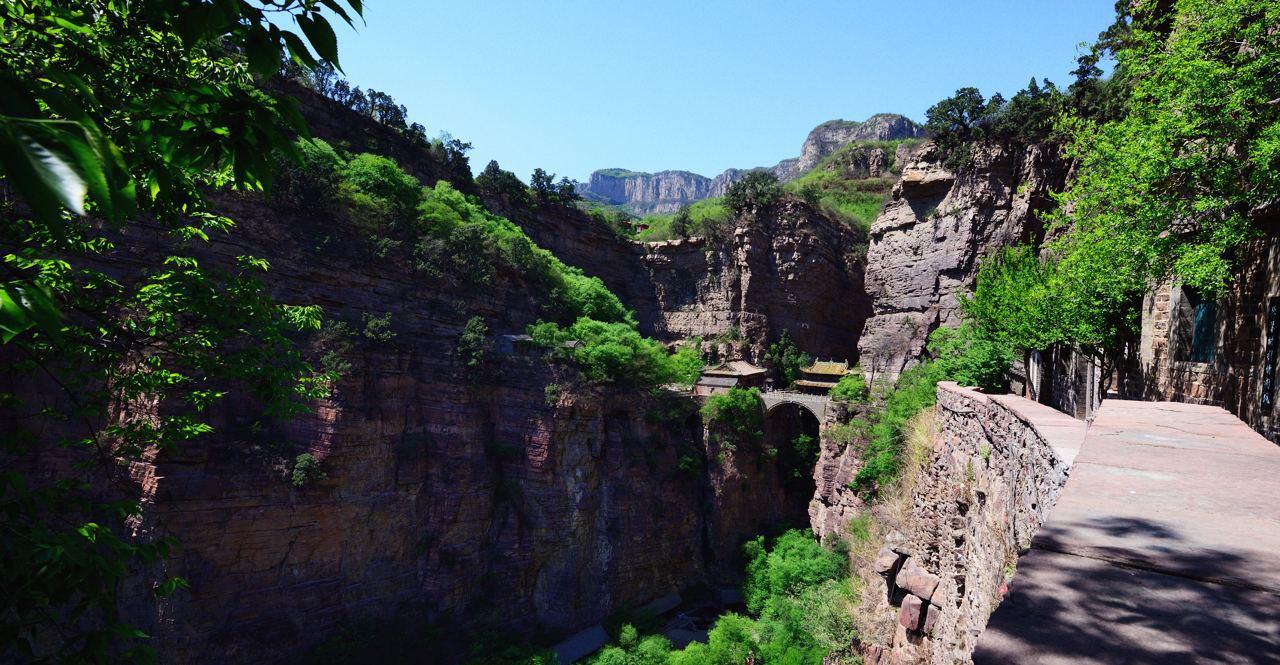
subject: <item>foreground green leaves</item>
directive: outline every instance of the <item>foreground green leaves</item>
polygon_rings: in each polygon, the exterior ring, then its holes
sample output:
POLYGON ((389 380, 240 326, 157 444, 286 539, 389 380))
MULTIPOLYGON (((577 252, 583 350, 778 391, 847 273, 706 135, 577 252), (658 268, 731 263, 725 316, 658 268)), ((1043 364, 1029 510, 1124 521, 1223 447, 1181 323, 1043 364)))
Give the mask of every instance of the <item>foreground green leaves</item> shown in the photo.
POLYGON ((164 561, 176 543, 139 527, 145 521, 130 466, 151 463, 168 448, 191 444, 212 433, 210 410, 233 396, 257 407, 244 413, 258 424, 297 413, 325 392, 330 376, 314 372, 294 348, 298 336, 319 328, 319 309, 273 304, 259 280, 267 263, 251 257, 213 269, 200 264, 191 245, 228 232, 232 223, 209 210, 204 193, 219 188, 261 189, 270 184, 277 152, 294 155, 293 134, 306 132, 292 100, 271 97, 256 85, 277 70, 285 53, 307 64, 336 63, 336 45, 321 12, 332 12, 348 22, 362 10, 359 0, 187 1, 15 0, 0 4, 0 171, 5 185, 0 206, 0 339, 9 379, 0 395, 0 417, 6 425, 0 451, 0 661, 126 662, 151 660, 146 634, 120 616, 118 598, 126 584, 139 584, 159 598, 185 590, 186 581, 164 574, 164 561), (114 243, 126 229, 148 248, 122 259, 114 243), (307 40, 280 26, 297 23, 307 40))

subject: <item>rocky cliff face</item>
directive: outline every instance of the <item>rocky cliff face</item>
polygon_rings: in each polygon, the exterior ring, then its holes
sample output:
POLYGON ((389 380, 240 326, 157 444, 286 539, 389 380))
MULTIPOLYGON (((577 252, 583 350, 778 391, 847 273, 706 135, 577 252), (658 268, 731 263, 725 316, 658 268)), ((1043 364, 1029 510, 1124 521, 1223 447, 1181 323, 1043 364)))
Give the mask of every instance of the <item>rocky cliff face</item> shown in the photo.
POLYGON ((798 200, 786 199, 772 209, 740 221, 727 238, 679 240, 645 245, 641 263, 654 292, 658 334, 669 338, 698 337, 709 339, 737 332, 740 338, 739 351, 759 363, 768 343, 786 330, 801 349, 817 356, 856 359, 858 337, 871 308, 862 284, 863 262, 856 248, 863 239, 857 231, 826 219, 798 200))
MULTIPOLYGON (((352 621, 389 619, 443 629, 442 662, 470 648, 463 636, 472 628, 498 629, 512 635, 559 636, 599 621, 610 612, 700 584, 730 583, 738 572, 737 554, 743 539, 777 520, 801 520, 806 493, 790 498, 768 461, 721 459, 706 443, 689 397, 586 385, 571 367, 551 365, 537 352, 492 353, 482 366, 469 369, 457 354, 458 337, 470 316, 482 316, 494 333, 518 333, 541 315, 539 295, 516 274, 501 274, 491 285, 435 280, 427 289, 395 255, 375 262, 369 242, 329 219, 282 214, 246 197, 227 197, 219 207, 239 224, 235 243, 214 242, 201 264, 222 265, 249 246, 272 263, 271 290, 279 301, 322 305, 331 319, 358 322, 364 313, 387 314, 394 337, 380 341, 354 335, 342 356, 351 369, 312 413, 280 426, 255 429, 234 406, 216 420, 217 434, 202 445, 164 451, 136 475, 142 480, 147 536, 174 536, 184 545, 167 569, 191 582, 191 590, 166 601, 136 603, 132 617, 156 638, 162 661, 293 660, 352 621), (301 452, 313 453, 327 478, 297 488, 287 480, 288 463, 301 452), (679 468, 684 456, 698 461, 693 471, 679 468)), ((124 265, 151 250, 144 242, 119 251, 113 258, 124 265)), ((316 358, 332 346, 317 337, 308 349, 316 358)))
POLYGON ((940 326, 958 324, 958 295, 972 288, 980 259, 1000 247, 1026 242, 1039 243, 1046 232, 1040 215, 1052 208, 1051 193, 1063 190, 1070 166, 1054 149, 1040 146, 1014 147, 997 144, 975 145, 971 162, 954 174, 943 167, 937 150, 927 146, 905 165, 888 204, 872 226, 865 283, 875 305, 859 345, 865 371, 892 378, 917 360, 929 333, 940 326))
POLYGON ((811 131, 803 143, 800 156, 794 159, 781 162, 772 169, 780 180, 786 181, 797 178, 813 168, 826 157, 848 144, 861 141, 883 141, 916 138, 924 136, 922 128, 906 117, 895 114, 876 114, 862 122, 839 120, 826 121, 811 131))
MULTIPOLYGON (((606 169, 593 172, 587 183, 580 183, 578 190, 585 198, 625 208, 635 214, 674 212, 684 205, 706 198, 722 196, 729 185, 743 177, 752 170, 731 168, 712 178, 684 171, 664 171, 656 173, 633 172, 622 169, 606 169)), ((772 167, 761 167, 774 173, 782 181, 792 180, 809 171, 823 159, 845 145, 860 141, 882 141, 923 137, 923 129, 908 118, 895 114, 876 114, 862 122, 839 120, 829 121, 813 129, 804 140, 799 157, 783 160, 772 167)))
POLYGON ((698 336, 705 340, 736 335, 732 352, 759 361, 767 345, 785 330, 801 349, 813 354, 856 360, 858 339, 872 306, 863 286, 864 261, 858 249, 867 241, 861 232, 823 217, 803 202, 788 198, 768 210, 735 220, 733 228, 721 238, 695 238, 653 243, 635 243, 620 238, 606 227, 577 211, 564 209, 535 214, 518 210, 507 211, 535 241, 590 275, 598 276, 635 311, 643 332, 668 342, 698 336))
MULTIPOLYGON (((492 352, 480 367, 469 367, 458 354, 458 338, 470 317, 481 316, 494 334, 519 333, 544 314, 545 293, 519 273, 502 270, 488 283, 472 283, 459 274, 425 280, 402 251, 379 255, 360 221, 337 213, 299 213, 270 207, 259 196, 228 194, 217 196, 217 208, 237 223, 236 234, 196 248, 202 266, 227 267, 248 251, 271 262, 266 284, 278 302, 321 305, 329 320, 350 323, 350 332, 330 332, 299 340, 313 364, 329 353, 349 365, 328 399, 316 403, 312 412, 287 423, 259 424, 252 404, 228 404, 211 417, 216 431, 193 445, 165 449, 130 469, 145 512, 132 526, 138 538, 175 537, 183 546, 164 565, 167 574, 185 577, 191 588, 164 600, 143 592, 126 600, 125 617, 152 636, 162 662, 294 661, 353 622, 395 620, 420 632, 434 626, 446 641, 425 659, 447 663, 468 652, 471 629, 501 630, 505 635, 555 637, 598 622, 608 614, 688 587, 732 582, 742 540, 779 521, 799 521, 811 490, 784 487, 770 459, 721 455, 705 438, 688 396, 588 385, 575 370, 528 351, 492 352), (326 477, 296 487, 289 479, 290 464, 299 453, 312 453, 326 477), (386 316, 389 335, 366 336, 359 325, 364 315, 386 316)), ((322 103, 308 111, 318 134, 351 141, 355 149, 395 137, 322 103)), ((151 231, 131 225, 106 260, 121 271, 137 270, 163 254, 151 231)), ((446 178, 450 172, 413 147, 397 146, 399 160, 412 173, 446 178)), ((613 270, 611 281, 647 280, 636 246, 623 242, 634 271, 613 270)), ((26 395, 41 388, 4 374, 1 388, 26 395)))
POLYGON ((713 195, 713 181, 707 177, 685 171, 665 171, 654 173, 636 173, 615 168, 593 172, 585 186, 579 188, 581 193, 591 199, 614 205, 621 205, 638 214, 674 212, 684 205, 713 195))

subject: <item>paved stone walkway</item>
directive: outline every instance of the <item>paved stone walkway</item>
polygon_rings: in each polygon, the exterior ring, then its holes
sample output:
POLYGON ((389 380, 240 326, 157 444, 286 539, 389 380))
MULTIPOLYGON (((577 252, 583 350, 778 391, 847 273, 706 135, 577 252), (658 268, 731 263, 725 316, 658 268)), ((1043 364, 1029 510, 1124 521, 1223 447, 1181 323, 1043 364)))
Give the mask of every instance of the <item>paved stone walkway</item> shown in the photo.
POLYGON ((1020 558, 1009 592, 978 641, 974 663, 1280 663, 1280 446, 1270 443, 1223 409, 1201 405, 1107 400, 1089 428, 1064 491, 1029 552, 1020 558))

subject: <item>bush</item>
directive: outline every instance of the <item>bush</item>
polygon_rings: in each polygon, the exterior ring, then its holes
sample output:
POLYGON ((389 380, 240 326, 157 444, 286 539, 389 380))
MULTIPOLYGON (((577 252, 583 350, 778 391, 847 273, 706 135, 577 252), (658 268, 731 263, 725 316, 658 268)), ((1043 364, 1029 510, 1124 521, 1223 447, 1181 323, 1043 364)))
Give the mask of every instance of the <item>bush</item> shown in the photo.
POLYGON ((397 226, 409 224, 414 218, 415 212, 422 195, 422 186, 416 178, 405 172, 392 160, 378 155, 363 153, 351 159, 342 172, 342 187, 352 205, 359 211, 397 226))
POLYGON ((775 174, 769 171, 761 170, 755 170, 750 172, 742 179, 733 183, 727 188, 724 198, 725 205, 735 213, 741 213, 750 208, 764 208, 770 206, 782 193, 782 189, 775 174))
POLYGON ((868 386, 861 370, 855 367, 850 373, 845 375, 830 392, 830 397, 834 400, 855 403, 865 403, 869 397, 868 386))
POLYGON ((341 171, 344 165, 342 159, 328 143, 319 139, 301 139, 295 142, 300 158, 298 162, 286 159, 278 160, 276 180, 271 191, 273 199, 286 206, 305 211, 320 211, 332 206, 338 199, 339 188, 342 180, 341 171))
POLYGON ((687 356, 679 357, 668 354, 662 344, 652 339, 641 336, 630 323, 612 323, 581 317, 570 328, 563 328, 554 323, 540 321, 527 329, 535 344, 552 349, 555 357, 574 359, 588 380, 599 383, 616 383, 645 387, 652 387, 668 383, 692 383, 687 356), (566 350, 565 342, 578 342, 577 346, 566 350))
POLYGON ((296 487, 302 487, 313 482, 325 479, 328 476, 319 468, 319 464, 316 458, 310 453, 302 453, 297 456, 292 471, 291 478, 292 484, 296 487))

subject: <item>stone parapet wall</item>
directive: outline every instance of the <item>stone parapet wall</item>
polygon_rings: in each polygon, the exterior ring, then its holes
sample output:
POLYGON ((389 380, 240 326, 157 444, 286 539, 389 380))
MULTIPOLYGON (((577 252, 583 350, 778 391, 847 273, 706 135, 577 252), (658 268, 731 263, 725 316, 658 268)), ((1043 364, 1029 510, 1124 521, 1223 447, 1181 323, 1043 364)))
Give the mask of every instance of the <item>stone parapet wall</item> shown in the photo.
POLYGON ((890 644, 863 646, 867 663, 968 663, 980 632, 1003 596, 1020 552, 1025 552, 1064 485, 1069 467, 1043 433, 1042 418, 1057 430, 1063 426, 1047 408, 1014 396, 990 396, 945 381, 937 386, 937 430, 933 452, 912 497, 912 518, 901 531, 890 533, 874 564, 882 582, 877 613, 896 619, 890 644))

